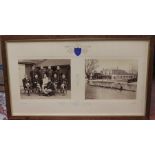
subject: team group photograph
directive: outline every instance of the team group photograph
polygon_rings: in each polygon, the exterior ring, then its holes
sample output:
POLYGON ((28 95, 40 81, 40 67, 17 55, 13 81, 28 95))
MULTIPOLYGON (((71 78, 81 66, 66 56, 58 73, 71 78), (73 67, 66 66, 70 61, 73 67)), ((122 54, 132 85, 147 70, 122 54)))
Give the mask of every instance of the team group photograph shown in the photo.
POLYGON ((42 98, 49 97, 57 99, 61 98, 63 99, 70 98, 71 90, 71 86, 70 67, 70 60, 66 59, 38 59, 34 60, 18 60, 19 70, 20 88, 20 92, 21 98, 25 99, 28 98, 37 99, 42 98))

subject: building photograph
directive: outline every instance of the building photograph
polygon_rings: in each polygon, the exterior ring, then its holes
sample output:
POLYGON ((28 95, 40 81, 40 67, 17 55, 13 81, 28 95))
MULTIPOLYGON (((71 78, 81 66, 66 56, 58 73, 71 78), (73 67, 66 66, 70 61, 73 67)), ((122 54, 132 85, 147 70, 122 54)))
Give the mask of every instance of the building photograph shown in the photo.
POLYGON ((85 64, 85 84, 85 98, 88 99, 136 99, 137 84, 138 74, 138 64, 136 60, 114 60, 86 59, 85 64))
POLYGON ((31 59, 27 60, 19 60, 18 63, 19 71, 20 95, 22 99, 40 99, 44 98, 63 99, 70 99, 71 95, 71 71, 70 60, 68 59, 31 59))

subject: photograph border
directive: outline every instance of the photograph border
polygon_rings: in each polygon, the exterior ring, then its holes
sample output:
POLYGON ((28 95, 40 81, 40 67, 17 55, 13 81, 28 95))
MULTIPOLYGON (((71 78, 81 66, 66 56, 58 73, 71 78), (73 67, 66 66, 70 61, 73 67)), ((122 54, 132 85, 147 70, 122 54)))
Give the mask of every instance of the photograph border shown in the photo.
POLYGON ((4 67, 3 66, 4 74, 4 79, 5 87, 7 111, 8 119, 13 119, 30 120, 28 119, 35 120, 85 120, 101 120, 105 119, 112 120, 114 119, 117 120, 138 119, 136 120, 145 119, 149 119, 150 113, 151 93, 152 76, 153 66, 153 51, 154 41, 152 36, 146 35, 129 35, 131 36, 126 35, 120 36, 122 35, 4 35, 0 37, 1 41, 2 59, 3 63, 4 67), (30 42, 58 41, 108 41, 140 41, 144 40, 145 41, 149 41, 150 45, 149 46, 148 57, 147 76, 146 105, 145 115, 143 116, 133 116, 135 115, 127 116, 89 116, 70 116, 72 115, 64 116, 13 116, 12 113, 11 104, 10 99, 11 101, 10 94, 9 80, 8 73, 7 54, 6 43, 9 42, 30 42))
POLYGON ((30 99, 34 100, 39 99, 50 99, 62 100, 66 99, 67 100, 71 100, 71 59, 69 58, 60 58, 36 59, 32 58, 34 59, 18 59, 18 64, 19 70, 18 68, 19 78, 20 98, 22 100, 30 99), (46 84, 44 86, 43 83, 43 79, 44 73, 46 76, 46 80, 48 80, 46 84), (56 80, 57 84, 56 85, 52 84, 54 83, 54 74, 58 75, 57 76, 56 80), (33 83, 33 79, 34 80, 36 75, 38 76, 37 81, 37 85, 33 83), (65 83, 62 91, 62 79, 65 83), (28 90, 26 84, 26 83, 28 83, 28 90), (59 67, 58 71, 57 67, 59 67), (32 68, 34 69, 32 72, 32 68), (62 78, 63 75, 63 80, 62 78), (50 84, 49 82, 50 79, 50 84))
MULTIPOLYGON (((133 58, 126 59, 106 58, 86 58, 85 61, 85 71, 88 75, 85 75, 85 100, 110 100, 108 99, 115 100, 120 100, 118 99, 125 100, 136 100, 137 96, 137 92, 138 74, 138 63, 137 59, 131 59, 133 58), (135 79, 136 85, 126 88, 124 82, 127 82, 128 80, 133 78, 133 76, 137 78, 135 79), (104 85, 103 83, 105 82, 109 82, 112 84, 108 85, 104 85), (125 75, 126 76, 132 76, 132 78, 130 77, 121 77, 125 75), (126 68, 123 67, 127 64, 126 68), (111 74, 116 74, 114 79, 114 75, 111 74), (119 78, 120 79, 115 79, 115 78, 119 78), (95 64, 94 66, 93 68, 93 64, 95 64), (133 66, 135 67, 133 70, 133 66), (104 92, 101 91, 104 90, 104 92), (117 94, 114 93, 118 92, 117 93, 117 94), (99 93, 100 95, 97 94, 99 93)), ((130 81, 128 84, 131 83, 130 81)))

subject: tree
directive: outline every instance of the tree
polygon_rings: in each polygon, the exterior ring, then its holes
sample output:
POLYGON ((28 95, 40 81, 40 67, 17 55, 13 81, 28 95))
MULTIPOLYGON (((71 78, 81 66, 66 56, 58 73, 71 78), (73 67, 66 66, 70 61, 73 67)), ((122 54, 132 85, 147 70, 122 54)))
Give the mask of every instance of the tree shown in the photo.
POLYGON ((87 77, 88 79, 90 75, 92 73, 93 73, 98 66, 97 63, 98 61, 94 59, 88 59, 86 60, 85 69, 85 73, 87 77))

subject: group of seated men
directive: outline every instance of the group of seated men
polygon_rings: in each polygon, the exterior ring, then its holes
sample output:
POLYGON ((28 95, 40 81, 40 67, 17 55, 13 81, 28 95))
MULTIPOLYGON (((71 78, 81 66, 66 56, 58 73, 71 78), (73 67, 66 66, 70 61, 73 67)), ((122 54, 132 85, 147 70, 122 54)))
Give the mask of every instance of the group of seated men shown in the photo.
POLYGON ((31 92, 34 92, 40 95, 49 96, 54 95, 59 92, 59 93, 63 94, 67 93, 67 81, 66 76, 65 74, 61 72, 61 70, 59 66, 57 66, 55 71, 52 70, 50 65, 48 68, 48 69, 42 67, 38 68, 34 66, 32 66, 32 70, 30 72, 30 78, 26 75, 24 79, 22 79, 24 89, 27 94, 30 95, 31 92))

